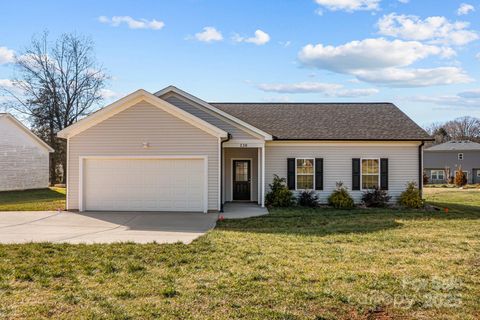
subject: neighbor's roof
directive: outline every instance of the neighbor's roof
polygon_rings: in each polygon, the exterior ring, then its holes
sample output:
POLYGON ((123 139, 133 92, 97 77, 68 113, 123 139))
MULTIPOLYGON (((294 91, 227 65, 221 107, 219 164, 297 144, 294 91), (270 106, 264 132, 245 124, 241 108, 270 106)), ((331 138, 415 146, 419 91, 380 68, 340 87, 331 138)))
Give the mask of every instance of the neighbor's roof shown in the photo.
POLYGON ((430 147, 427 149, 424 150, 426 151, 480 151, 480 143, 472 142, 473 141, 463 140, 457 141, 453 140, 455 141, 450 141, 430 147))
POLYGON ((46 143, 31 131, 22 123, 12 115, 8 113, 0 113, 0 118, 4 118, 9 120, 19 128, 22 130, 36 142, 47 150, 48 152, 53 153, 54 149, 52 148, 46 143))
POLYGON ((215 107, 240 119, 272 135, 274 139, 283 140, 397 140, 401 141, 410 140, 433 140, 427 133, 392 103, 209 103, 215 107))

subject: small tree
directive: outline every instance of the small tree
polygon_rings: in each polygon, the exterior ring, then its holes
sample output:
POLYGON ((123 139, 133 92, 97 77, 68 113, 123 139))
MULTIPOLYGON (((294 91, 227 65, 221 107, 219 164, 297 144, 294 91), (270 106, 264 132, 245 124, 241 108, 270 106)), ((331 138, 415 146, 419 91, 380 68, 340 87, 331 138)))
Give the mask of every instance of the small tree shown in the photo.
POLYGON ((336 184, 336 188, 329 197, 328 200, 329 205, 330 205, 337 209, 352 209, 354 206, 354 201, 347 189, 343 184, 343 182, 337 182, 336 184))
POLYGON ((423 207, 424 203, 423 202, 420 191, 417 187, 415 182, 409 182, 407 185, 406 190, 402 192, 398 200, 398 204, 404 207, 411 208, 419 208, 423 207))
POLYGON ((294 197, 292 192, 287 188, 286 183, 286 178, 281 178, 277 175, 274 175, 273 183, 269 184, 270 190, 265 197, 265 201, 267 206, 280 207, 288 207, 294 205, 294 197))
POLYGON ((454 181, 456 186, 458 187, 462 187, 467 184, 467 179, 466 175, 463 171, 461 166, 459 166, 455 174, 455 179, 454 181))
POLYGON ((428 176, 424 171, 423 176, 423 184, 425 185, 429 183, 429 178, 428 176))
POLYGON ((445 166, 445 167, 444 171, 445 175, 444 179, 446 184, 450 183, 451 177, 451 170, 449 166, 445 166))

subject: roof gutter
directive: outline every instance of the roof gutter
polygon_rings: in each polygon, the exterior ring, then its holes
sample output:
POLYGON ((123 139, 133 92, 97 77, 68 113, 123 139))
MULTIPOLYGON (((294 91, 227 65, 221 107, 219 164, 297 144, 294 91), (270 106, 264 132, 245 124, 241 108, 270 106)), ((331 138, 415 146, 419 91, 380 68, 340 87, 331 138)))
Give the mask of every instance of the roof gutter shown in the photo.
POLYGON ((223 161, 224 163, 223 154, 223 144, 231 139, 231 135, 229 132, 226 140, 222 140, 220 143, 220 165, 219 163, 220 169, 220 212, 223 213, 224 211, 224 200, 223 202, 224 194, 224 188, 223 183, 224 179, 223 178, 224 174, 223 161))
POLYGON ((422 198, 423 192, 423 147, 425 143, 426 142, 422 141, 418 148, 419 169, 418 175, 419 181, 419 189, 420 195, 422 198))

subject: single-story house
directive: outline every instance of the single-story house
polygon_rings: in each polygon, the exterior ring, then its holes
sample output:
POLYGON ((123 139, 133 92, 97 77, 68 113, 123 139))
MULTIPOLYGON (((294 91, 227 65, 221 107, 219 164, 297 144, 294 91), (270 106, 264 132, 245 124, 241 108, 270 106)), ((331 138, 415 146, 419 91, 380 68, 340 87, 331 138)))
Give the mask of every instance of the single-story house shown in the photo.
POLYGON ((429 183, 438 184, 448 183, 456 174, 457 170, 461 167, 461 169, 466 175, 468 183, 480 183, 480 143, 465 140, 457 141, 454 140, 433 146, 425 149, 424 163, 425 173, 428 178, 429 183))
POLYGON ((12 115, 7 113, 0 113, 0 191, 21 190, 29 189, 46 188, 49 186, 49 153, 54 152, 54 150, 32 132, 12 115))
POLYGON ((323 203, 336 187, 336 182, 342 181, 357 202, 361 201, 362 191, 376 187, 387 190, 394 199, 404 190, 408 182, 413 181, 422 187, 422 157, 424 141, 431 140, 427 133, 391 103, 209 103, 175 87, 171 86, 152 94, 140 89, 59 132, 58 136, 67 139, 67 208, 71 210, 198 211, 218 211, 226 201, 249 201, 264 206, 265 195, 275 174, 288 179, 288 187, 296 192, 303 190, 315 190, 323 203))

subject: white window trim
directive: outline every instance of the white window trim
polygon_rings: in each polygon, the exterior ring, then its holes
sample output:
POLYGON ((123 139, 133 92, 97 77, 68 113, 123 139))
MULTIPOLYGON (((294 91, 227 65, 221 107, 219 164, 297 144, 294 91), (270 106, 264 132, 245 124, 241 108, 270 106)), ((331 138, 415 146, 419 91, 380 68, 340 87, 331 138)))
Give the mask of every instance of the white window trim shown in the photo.
POLYGON ((460 160, 464 160, 464 153, 458 153, 457 155, 457 159, 460 160))
MULTIPOLYGON (((315 158, 309 157, 297 157, 299 158, 295 158, 295 190, 298 191, 306 191, 315 190, 316 188, 315 174, 316 170, 315 158), (298 176, 297 171, 297 159, 312 160, 313 164, 313 174, 312 172, 313 180, 313 188, 311 189, 298 189, 297 184, 298 181, 297 176, 298 176)), ((302 175, 311 175, 309 174, 299 174, 302 175)))
POLYGON ((434 169, 436 170, 431 170, 431 171, 430 174, 431 172, 430 179, 433 180, 445 180, 445 170, 439 169, 434 169), (438 172, 441 172, 443 177, 443 178, 440 179, 438 176, 438 172), (436 176, 437 178, 435 179, 433 178, 434 172, 437 173, 436 176))
MULTIPOLYGON (((362 191, 366 191, 371 190, 373 189, 364 189, 363 186, 363 171, 362 167, 363 160, 377 160, 378 162, 378 166, 379 170, 378 175, 378 188, 380 188, 381 178, 381 163, 380 158, 360 158, 360 190, 362 191)), ((365 174, 368 175, 374 175, 372 174, 365 174)))
POLYGON ((477 177, 480 177, 480 169, 477 169, 476 174, 477 177))

